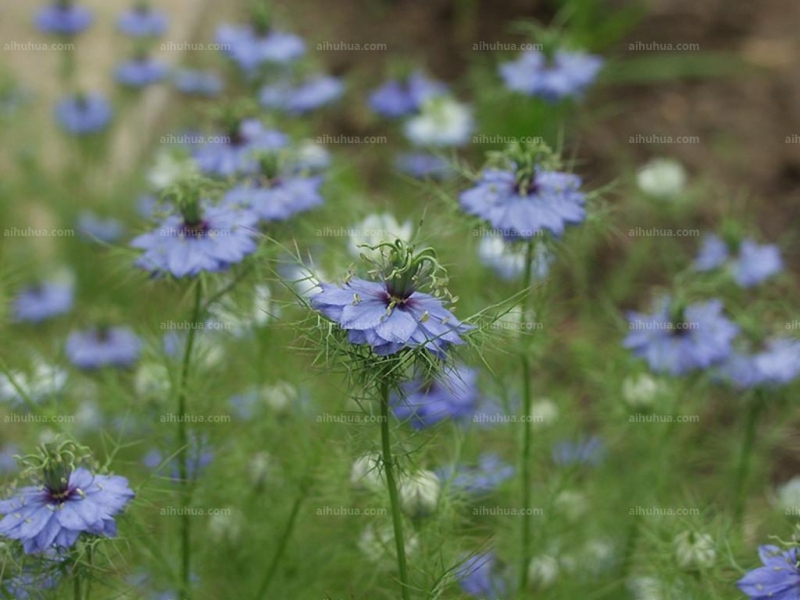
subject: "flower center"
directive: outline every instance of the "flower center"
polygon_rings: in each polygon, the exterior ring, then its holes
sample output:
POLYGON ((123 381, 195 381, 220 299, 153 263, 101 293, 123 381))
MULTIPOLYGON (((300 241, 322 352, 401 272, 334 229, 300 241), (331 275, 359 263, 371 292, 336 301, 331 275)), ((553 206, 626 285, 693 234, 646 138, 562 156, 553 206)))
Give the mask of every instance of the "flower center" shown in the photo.
POLYGON ((207 221, 201 219, 200 221, 193 223, 186 221, 182 224, 179 230, 179 234, 181 237, 196 238, 206 237, 210 231, 210 227, 207 221))

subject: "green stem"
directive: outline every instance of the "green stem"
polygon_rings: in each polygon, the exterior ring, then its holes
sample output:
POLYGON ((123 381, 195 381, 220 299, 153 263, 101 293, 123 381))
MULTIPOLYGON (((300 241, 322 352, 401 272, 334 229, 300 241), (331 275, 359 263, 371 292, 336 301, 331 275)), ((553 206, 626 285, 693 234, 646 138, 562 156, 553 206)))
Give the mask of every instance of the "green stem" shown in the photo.
POLYGON ((757 392, 752 399, 747 415, 745 426, 745 432, 738 464, 735 476, 733 489, 734 497, 734 522, 739 523, 743 515, 745 503, 745 490, 750 468, 752 450, 753 450, 758 422, 765 404, 761 394, 757 392))
POLYGON ((523 509, 521 535, 520 569, 519 578, 519 594, 524 595, 528 585, 528 569, 531 558, 531 532, 530 511, 532 499, 531 494, 531 467, 530 462, 532 439, 532 426, 527 420, 531 412, 532 398, 530 381, 531 367, 527 346, 523 341, 523 333, 526 329, 526 321, 528 314, 534 250, 534 243, 532 238, 526 245, 525 268, 523 286, 523 293, 527 294, 523 300, 520 315, 519 340, 521 368, 522 386, 523 437, 519 459, 521 479, 521 505, 523 509))
POLYGON ((74 600, 82 600, 81 585, 81 577, 79 573, 76 573, 74 577, 73 584, 73 594, 74 600))
MULTIPOLYGON (((179 387, 178 406, 178 417, 179 473, 185 507, 190 503, 191 484, 189 480, 188 455, 188 435, 186 419, 187 393, 187 385, 196 332, 195 325, 199 321, 202 296, 202 284, 198 281, 196 285, 194 306, 190 328, 188 332, 184 353, 179 387)), ((191 540, 190 517, 188 510, 183 510, 181 517, 181 599, 186 600, 191 600, 190 582, 191 568, 191 540)))
POLYGON ((401 512, 394 472, 394 461, 391 448, 389 417, 389 388, 388 383, 382 381, 380 390, 381 416, 381 434, 383 462, 391 508, 398 568, 402 600, 410 600, 409 585, 403 535, 401 512))

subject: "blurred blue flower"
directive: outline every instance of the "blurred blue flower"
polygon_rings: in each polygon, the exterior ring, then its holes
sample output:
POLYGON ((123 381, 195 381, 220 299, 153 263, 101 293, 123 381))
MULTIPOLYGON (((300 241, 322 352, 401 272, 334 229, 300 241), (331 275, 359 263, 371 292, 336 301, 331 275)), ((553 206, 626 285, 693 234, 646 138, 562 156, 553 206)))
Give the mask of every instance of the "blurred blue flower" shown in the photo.
POLYGON ((77 226, 80 234, 89 239, 95 239, 105 243, 111 243, 115 242, 121 238, 124 232, 124 226, 121 220, 111 217, 103 218, 89 211, 82 211, 78 218, 77 226))
POLYGON ((740 590, 749 596, 751 600, 795 600, 800 592, 800 572, 798 551, 796 547, 785 550, 773 545, 759 546, 759 557, 764 565, 750 571, 736 583, 740 590))
POLYGON ((701 271, 708 271, 723 267, 727 267, 738 284, 743 287, 752 287, 782 271, 784 267, 779 248, 774 245, 759 245, 753 240, 747 239, 738 244, 738 249, 733 249, 721 238, 715 235, 707 235, 704 239, 698 256, 694 263, 694 269, 701 271))
POLYGON ((537 169, 534 179, 525 189, 521 189, 514 172, 488 168, 474 186, 460 194, 460 204, 465 212, 485 219, 506 238, 530 238, 546 230, 557 236, 562 236, 566 225, 580 223, 585 219, 584 194, 579 191, 581 179, 573 174, 537 169))
POLYGON ((436 378, 426 380, 416 379, 401 385, 402 396, 393 395, 391 401, 393 412, 398 419, 409 424, 414 429, 423 429, 437 424, 445 420, 464 421, 473 417, 481 396, 477 387, 477 372, 473 369, 460 365, 445 370, 436 378))
POLYGON ((655 312, 651 315, 634 312, 628 313, 630 331, 623 343, 625 347, 631 349, 635 355, 646 359, 651 369, 656 372, 674 375, 683 375, 698 369, 705 369, 725 360, 731 353, 733 340, 739 332, 739 327, 724 316, 722 301, 714 300, 689 305, 682 309, 674 304, 670 298, 663 298, 657 303, 655 312))
POLYGON ((125 86, 137 88, 146 86, 161 81, 166 77, 168 69, 164 63, 156 59, 149 57, 139 57, 123 63, 118 66, 115 71, 115 77, 117 82, 125 86))
POLYGON ((385 117, 392 118, 407 116, 419 111, 423 103, 434 96, 444 94, 448 91, 445 85, 429 78, 419 71, 415 71, 404 80, 392 79, 371 93, 368 103, 372 110, 385 117))
POLYGON ((227 134, 220 134, 216 139, 195 148, 193 153, 198 169, 207 174, 225 177, 244 172, 252 172, 256 165, 255 155, 259 152, 276 150, 286 146, 288 142, 287 136, 279 131, 268 129, 259 121, 255 119, 248 119, 241 122, 234 132, 227 134))
POLYGON ((135 238, 131 243, 132 247, 145 250, 135 265, 156 274, 168 273, 176 277, 194 277, 203 271, 218 272, 226 270, 232 265, 240 262, 257 248, 257 217, 253 212, 228 205, 212 206, 208 205, 203 208, 199 221, 190 223, 179 213, 166 217, 156 229, 135 238))
POLYGON ((252 210, 262 221, 283 221, 298 213, 310 210, 322 204, 324 200, 319 191, 323 180, 322 176, 303 177, 304 176, 281 176, 266 180, 260 177, 238 185, 227 192, 223 199, 223 204, 244 207, 252 210))
POLYGON ((800 373, 800 340, 787 338, 775 338, 767 342, 765 350, 755 355, 754 363, 763 383, 770 385, 785 385, 797 378, 800 373))
POLYGON ((51 569, 43 570, 40 566, 35 568, 23 568, 21 572, 0 582, 0 596, 11 598, 15 600, 46 600, 51 597, 48 591, 54 589, 61 580, 59 570, 51 569))
POLYGON ((120 31, 132 37, 158 37, 164 34, 168 26, 168 20, 166 14, 162 11, 154 9, 146 5, 137 5, 121 14, 117 21, 117 26, 120 31))
POLYGON ((212 97, 217 96, 223 91, 223 83, 221 79, 215 72, 207 70, 191 69, 180 69, 175 72, 172 79, 174 86, 181 92, 185 94, 212 97))
POLYGON ((287 112, 291 114, 304 114, 336 101, 341 97, 344 91, 344 86, 340 79, 331 76, 317 75, 306 80, 298 85, 292 85, 285 83, 271 84, 263 87, 259 93, 259 99, 262 106, 287 112))
POLYGON ((112 119, 112 109, 105 97, 98 93, 90 94, 82 94, 70 95, 64 98, 56 104, 55 111, 56 120, 67 132, 78 135, 87 134, 98 132, 106 128, 112 119))
POLYGON ((36 14, 35 23, 39 30, 45 33, 72 35, 82 32, 92 24, 93 18, 92 12, 88 8, 76 5, 71 2, 57 1, 50 5, 43 8, 36 14))
POLYGON ((0 514, 6 515, 0 523, 0 535, 22 541, 24 551, 29 554, 44 552, 53 547, 68 548, 76 543, 81 533, 115 538, 117 530, 114 518, 134 497, 133 491, 129 488, 127 479, 119 476, 94 475, 86 468, 80 467, 74 470, 66 469, 63 478, 56 481, 44 480, 42 485, 24 487, 17 490, 11 499, 0 501, 0 514))
POLYGON ((452 489, 473 495, 481 495, 490 493, 501 484, 514 476, 515 468, 505 462, 498 456, 494 454, 484 454, 479 457, 477 465, 465 465, 447 466, 436 472, 443 480, 450 481, 452 489))
POLYGON ((586 465, 595 466, 601 463, 605 456, 605 446, 602 440, 596 436, 591 437, 577 440, 578 441, 566 440, 560 441, 554 445, 552 453, 553 459, 556 464, 560 466, 586 465))
POLYGON ((509 597, 509 589, 501 573, 498 572, 496 558, 493 552, 486 552, 468 556, 455 572, 455 576, 459 582, 461 588, 467 595, 486 600, 504 600, 509 597))
POLYGON ((69 360, 77 367, 83 369, 95 369, 107 366, 126 367, 130 366, 138 360, 142 344, 138 337, 128 327, 95 327, 90 329, 72 332, 69 336, 66 343, 66 350, 69 360))
MULTIPOLYGON (((187 479, 193 480, 199 477, 203 470, 213 462, 214 455, 204 437, 194 435, 189 437, 189 441, 186 449, 187 455, 187 479)), ((162 474, 165 467, 168 471, 170 480, 180 481, 180 461, 178 455, 169 458, 173 453, 165 455, 157 449, 152 449, 143 457, 142 461, 145 466, 151 469, 162 467, 162 474), (168 457, 167 463, 162 465, 168 457)))
POLYGON ((401 172, 418 179, 432 178, 439 179, 444 178, 452 173, 453 170, 449 162, 443 157, 425 152, 412 152, 398 155, 395 161, 395 167, 401 172))
POLYGON ((578 97, 595 81, 603 63, 602 58, 582 52, 557 51, 552 59, 548 59, 543 53, 537 50, 529 50, 524 52, 514 61, 501 64, 499 68, 500 74, 507 88, 531 96, 538 96, 550 101, 557 101, 567 97, 578 97))
POLYGON ((0 450, 0 476, 10 474, 16 472, 18 468, 18 464, 14 456, 20 454, 19 447, 14 444, 5 444, 0 450))
POLYGON ((263 33, 257 32, 249 26, 238 27, 229 25, 222 25, 217 29, 216 40, 222 49, 223 53, 233 60, 243 71, 250 73, 265 63, 271 63, 284 64, 297 59, 305 53, 305 43, 300 37, 293 34, 279 31, 273 29, 263 33))
POLYGON ((38 323, 53 317, 68 313, 72 309, 74 298, 73 286, 69 283, 58 282, 52 281, 30 286, 22 290, 14 300, 13 312, 14 320, 18 322, 29 322, 38 323))

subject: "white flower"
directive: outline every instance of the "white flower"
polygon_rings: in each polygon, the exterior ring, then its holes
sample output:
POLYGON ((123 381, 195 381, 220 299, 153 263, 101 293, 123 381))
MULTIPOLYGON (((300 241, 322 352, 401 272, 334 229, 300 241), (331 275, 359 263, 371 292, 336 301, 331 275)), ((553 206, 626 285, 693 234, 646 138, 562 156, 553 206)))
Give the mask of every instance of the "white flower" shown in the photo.
POLYGON ((306 299, 321 291, 321 287, 319 285, 320 281, 325 279, 325 274, 318 269, 315 274, 305 266, 300 266, 289 269, 286 279, 292 286, 297 294, 306 299))
POLYGON ((162 364, 150 362, 140 363, 137 369, 134 379, 134 388, 139 396, 148 397, 163 397, 169 393, 171 385, 169 374, 167 367, 162 364))
POLYGON ((386 242, 391 243, 398 239, 409 243, 413 235, 413 227, 410 220, 400 224, 394 216, 388 213, 381 213, 368 215, 363 221, 357 224, 350 230, 349 243, 349 251, 355 258, 363 254, 374 261, 380 258, 380 251, 374 251, 361 246, 376 246, 381 243, 386 242))
POLYGON ((315 171, 323 170, 329 166, 331 162, 331 157, 329 152, 322 146, 311 140, 303 140, 298 144, 295 159, 299 167, 315 171))
POLYGON ((559 414, 559 410, 556 404, 551 400, 546 398, 542 398, 531 405, 530 419, 533 426, 545 426, 553 424, 558 418, 559 414))
POLYGON ((277 412, 286 412, 298 400, 299 394, 297 388, 289 382, 283 381, 279 381, 273 384, 266 385, 261 388, 261 396, 266 404, 273 410, 277 412))
POLYGON ((576 521, 585 514, 589 509, 589 503, 585 495, 575 491, 569 490, 564 490, 555 497, 555 507, 558 512, 565 515, 569 521, 576 521))
POLYGON ((247 470, 251 483, 255 487, 260 487, 264 485, 274 470, 274 461, 269 453, 263 451, 255 454, 250 458, 247 464, 247 470))
POLYGON ((668 595, 668 586, 662 581, 652 577, 637 577, 628 581, 628 587, 631 593, 636 600, 667 600, 672 597, 668 595))
MULTIPOLYGON (((391 568, 396 557, 393 526, 387 523, 382 525, 370 525, 365 528, 358 542, 358 547, 367 559, 375 563, 381 563, 385 566, 391 568)), ((406 556, 411 556, 416 552, 419 544, 418 537, 412 532, 406 531, 404 539, 406 556)))
POLYGON ((558 578, 560 571, 559 563, 557 559, 552 556, 547 555, 543 555, 538 557, 533 558, 529 564, 528 571, 528 575, 531 583, 538 587, 543 588, 551 586, 558 578))
POLYGON ((215 512, 211 515, 208 525, 211 539, 216 543, 224 543, 233 544, 237 542, 241 536, 243 524, 241 515, 229 508, 221 511, 215 512))
POLYGON ((64 389, 68 376, 65 370, 47 362, 39 357, 35 357, 31 372, 27 373, 17 370, 10 370, 9 374, 0 374, 0 400, 6 400, 18 405, 25 404, 27 400, 37 403, 58 394, 64 389))
POLYGON ((583 554, 586 558, 582 562, 596 568, 597 572, 602 572, 611 564, 614 559, 615 553, 614 545, 609 540, 601 538, 594 538, 587 541, 583 548, 583 554))
POLYGON ((382 489, 384 485, 381 468, 381 457, 376 453, 366 453, 355 460, 351 468, 350 475, 350 483, 356 487, 374 490, 382 489))
POLYGON ((631 408, 638 409, 651 408, 659 393, 663 392, 663 385, 654 378, 647 374, 643 373, 632 377, 625 378, 622 385, 622 395, 623 399, 631 408))
POLYGON ((710 568, 714 563, 716 559, 716 552, 713 538, 708 534, 689 531, 684 531, 675 537, 673 541, 677 563, 683 569, 703 569, 710 568))
POLYGON ((268 322, 271 315, 271 289, 266 285, 255 285, 253 292, 252 308, 243 308, 231 298, 224 299, 212 308, 208 327, 212 329, 221 329, 227 331, 240 338, 245 336, 255 328, 262 327, 268 322))
POLYGON ((687 177, 683 167, 677 160, 666 158, 658 158, 650 161, 638 171, 636 179, 637 184, 641 191, 650 196, 662 199, 669 199, 675 197, 684 189, 687 177))
POLYGON ((147 181, 154 191, 160 191, 181 180, 197 174, 197 170, 194 161, 187 155, 170 150, 162 147, 156 154, 154 163, 147 173, 147 181))
POLYGON ((398 491, 401 508, 412 517, 421 517, 429 515, 435 511, 438 504, 441 488, 440 480, 434 472, 426 470, 421 470, 415 473, 401 476, 398 487, 398 491))
POLYGON ((75 415, 75 425, 77 429, 84 432, 91 431, 96 431, 102 424, 102 415, 96 402, 89 400, 83 400, 78 406, 75 415))
MULTIPOLYGON (((478 249, 478 254, 482 263, 496 272, 503 279, 510 280, 520 277, 523 273, 525 268, 526 252, 523 246, 507 243, 501 236, 492 235, 482 237, 478 249)), ((534 280, 540 280, 547 276, 550 264, 553 260, 553 256, 544 243, 536 242, 534 246, 532 269, 532 276, 534 280)))
POLYGON ((800 516, 800 476, 796 476, 776 488, 775 503, 779 509, 783 511, 785 515, 795 517, 800 516))
POLYGON ((465 144, 469 139, 474 126, 472 112, 469 107, 447 96, 436 96, 425 102, 419 115, 411 118, 405 124, 405 133, 408 139, 413 143, 420 146, 459 146, 465 144))

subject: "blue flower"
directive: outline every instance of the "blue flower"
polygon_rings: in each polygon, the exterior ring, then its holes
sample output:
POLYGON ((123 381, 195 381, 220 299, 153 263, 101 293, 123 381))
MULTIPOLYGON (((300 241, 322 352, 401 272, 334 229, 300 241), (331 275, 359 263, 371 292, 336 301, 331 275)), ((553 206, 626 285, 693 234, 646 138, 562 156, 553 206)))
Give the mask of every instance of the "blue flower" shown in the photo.
POLYGON ((541 51, 529 50, 522 53, 516 60, 500 65, 499 70, 506 86, 511 90, 533 96, 538 96, 550 101, 557 101, 563 98, 580 96, 595 80, 603 62, 599 57, 581 52, 558 51, 550 61, 541 51))
POLYGON ((767 342, 765 350, 755 355, 754 364, 764 383, 774 385, 785 385, 794 380, 800 373, 800 339, 776 338, 767 342))
POLYGON ((262 151, 270 151, 282 148, 287 145, 288 139, 286 135, 278 131, 265 128, 262 123, 254 119, 248 119, 241 122, 231 136, 220 135, 218 139, 202 145, 195 149, 194 158, 198 168, 206 174, 226 177, 243 172, 252 172, 256 165, 255 154, 262 151))
POLYGON ((657 304, 656 311, 651 315, 632 312, 628 316, 631 330, 624 341, 624 346, 633 350, 634 354, 646 359, 651 369, 656 372, 683 375, 698 369, 705 369, 726 360, 731 352, 731 344, 740 328, 724 316, 722 301, 716 300, 692 304, 682 310, 674 305, 670 298, 664 298, 657 304))
POLYGON ((418 379, 402 384, 402 397, 394 395, 391 401, 394 414, 400 420, 409 423, 411 427, 418 430, 433 426, 445 420, 463 421, 471 418, 477 407, 480 397, 477 385, 477 372, 473 369, 461 366, 444 370, 439 377, 428 380, 418 379))
POLYGON ((219 76, 212 71, 205 70, 181 69, 174 73, 172 81, 176 88, 181 92, 188 95, 194 95, 210 97, 218 96, 223 91, 223 83, 219 76))
POLYGON ((537 168, 534 180, 522 189, 514 173, 505 170, 489 169, 484 172, 475 186, 461 193, 460 204, 465 212, 485 219, 506 238, 530 238, 547 230, 557 237, 562 235, 567 224, 579 224, 585 219, 584 194, 579 191, 581 180, 578 176, 564 172, 547 171, 537 168))
POLYGON ((103 218, 93 213, 84 210, 78 217, 78 229, 83 236, 90 239, 95 239, 105 243, 112 243, 120 239, 124 232, 124 226, 121 221, 112 217, 107 218, 103 218))
POLYGON ((117 26, 120 31, 132 37, 158 37, 164 34, 168 25, 168 20, 166 14, 162 11, 153 9, 146 5, 142 5, 128 10, 121 14, 117 21, 117 26))
POLYGON ((145 57, 134 59, 119 65, 115 72, 116 81, 123 85, 137 88, 146 86, 163 80, 167 74, 167 68, 165 64, 155 59, 145 57))
POLYGON ((292 34, 275 30, 270 30, 263 33, 257 32, 250 27, 236 27, 228 25, 222 25, 217 30, 216 39, 225 54, 230 58, 245 72, 252 72, 265 63, 271 63, 284 64, 297 59, 305 53, 305 44, 302 38, 292 34))
POLYGON ((117 529, 114 518, 134 496, 125 478, 118 476, 95 475, 85 468, 81 467, 71 471, 59 482, 20 488, 11 499, 0 501, 0 514, 6 515, 0 523, 0 535, 21 541, 27 554, 44 552, 53 547, 68 548, 75 544, 82 533, 115 538, 117 529))
POLYGON ((67 96, 58 103, 55 108, 55 117, 61 126, 70 133, 78 135, 94 133, 105 129, 111 120, 112 116, 112 109, 105 97, 98 93, 83 95, 83 94, 67 96))
POLYGON ((56 282, 46 282, 31 286, 21 291, 14 300, 13 312, 15 321, 38 323, 53 317, 68 313, 72 309, 74 297, 72 284, 56 282))
POLYGON ((19 454, 19 448, 13 444, 8 444, 0 448, 0 476, 13 473, 17 470, 18 464, 14 456, 19 454))
POLYGON ((760 245, 751 239, 747 239, 738 244, 736 249, 731 248, 723 239, 715 235, 707 235, 704 240, 698 256, 694 263, 694 269, 701 271, 708 271, 723 267, 727 267, 738 284, 745 288, 754 286, 783 270, 784 266, 778 247, 774 245, 760 245), (735 256, 730 255, 735 252, 735 256))
POLYGON ((453 489, 472 495, 481 495, 490 493, 498 486, 514 476, 515 468, 507 464, 498 456, 494 454, 484 454, 479 457, 477 465, 471 466, 449 466, 441 469, 438 473, 443 480, 449 480, 453 489))
POLYGON ((341 97, 344 91, 344 86, 340 79, 330 76, 319 75, 308 79, 299 85, 293 86, 283 83, 268 85, 262 88, 259 94, 260 103, 267 108, 282 110, 292 114, 304 114, 336 101, 341 97))
POLYGON ((752 570, 736 583, 739 589, 753 600, 796 600, 800 591, 800 570, 798 566, 799 558, 796 547, 783 551, 776 546, 771 545, 759 546, 759 556, 764 566, 752 570))
POLYGON ((509 590, 502 576, 498 571, 494 553, 486 552, 467 557, 457 570, 455 575, 459 582, 461 589, 468 595, 486 600, 502 600, 508 597, 509 590))
POLYGON ((283 221, 298 213, 310 210, 322 204, 324 200, 319 191, 320 186, 323 181, 323 176, 304 177, 299 175, 275 177, 271 179, 257 178, 234 187, 224 196, 223 203, 229 205, 246 207, 256 214, 262 221, 283 221))
POLYGON ((75 5, 70 2, 57 2, 52 5, 42 8, 37 14, 35 18, 36 25, 41 32, 67 35, 73 35, 82 32, 92 24, 93 16, 88 8, 75 5))
POLYGON ((445 85, 437 81, 429 79, 422 72, 416 71, 405 80, 390 80, 372 93, 369 98, 369 104, 372 110, 381 115, 390 118, 396 118, 410 115, 419 111, 423 103, 434 96, 445 94, 447 90, 445 85))
POLYGON ((198 221, 189 222, 180 213, 167 216, 158 228, 151 232, 140 235, 131 242, 131 246, 145 251, 135 264, 155 274, 169 273, 176 277, 194 277, 203 271, 218 272, 226 270, 232 265, 240 262, 257 248, 256 238, 258 217, 253 212, 226 205, 205 207, 198 221))
POLYGON ((43 555, 48 557, 47 562, 43 561, 34 568, 23 566, 20 572, 12 577, 0 581, 0 596, 12 598, 16 600, 46 600, 52 596, 47 591, 56 588, 61 579, 59 565, 64 559, 52 550, 53 558, 49 556, 52 552, 47 552, 43 555), (42 569, 43 564, 50 568, 42 569))
POLYGON ((554 446, 552 455, 555 463, 560 466, 585 465, 597 466, 605 456, 605 447, 603 441, 599 438, 595 436, 591 437, 575 441, 567 440, 559 442, 554 446))
POLYGON ((86 330, 73 332, 69 336, 66 343, 66 350, 69 360, 76 366, 83 369, 95 369, 107 366, 128 367, 137 361, 141 350, 141 341, 128 327, 96 327, 86 330))
POLYGON ((446 159, 437 155, 424 152, 412 152, 398 155, 395 161, 395 165, 398 170, 417 179, 433 178, 440 179, 445 177, 452 173, 453 169, 446 159))
POLYGON ((348 331, 348 338, 351 344, 368 344, 376 354, 383 356, 393 354, 407 348, 422 347, 438 356, 443 356, 450 346, 464 343, 459 336, 473 328, 461 323, 451 312, 446 309, 439 298, 412 289, 404 291, 395 290, 391 281, 373 282, 355 278, 341 286, 319 282, 321 290, 310 298, 311 306, 348 331))
MULTIPOLYGON (((188 453, 187 462, 187 479, 194 480, 201 474, 203 470, 213 462, 214 455, 210 450, 205 447, 204 441, 196 437, 192 437, 189 442, 189 446, 186 451, 188 453)), ((142 461, 144 465, 151 469, 157 469, 164 461, 166 457, 158 450, 154 449, 146 454, 142 461)), ((165 466, 168 467, 169 474, 169 478, 176 481, 180 481, 180 462, 177 455, 169 460, 165 466)))

